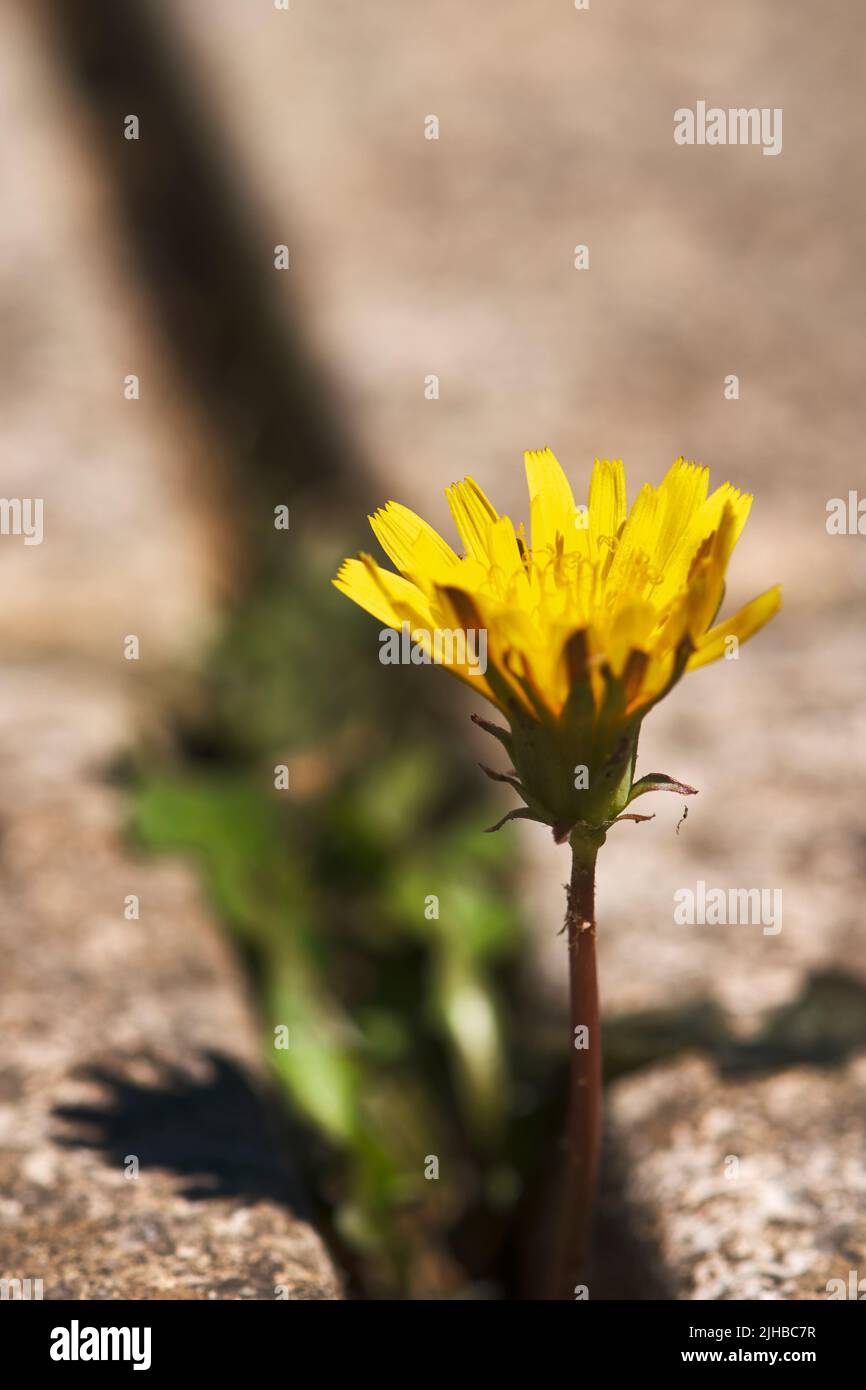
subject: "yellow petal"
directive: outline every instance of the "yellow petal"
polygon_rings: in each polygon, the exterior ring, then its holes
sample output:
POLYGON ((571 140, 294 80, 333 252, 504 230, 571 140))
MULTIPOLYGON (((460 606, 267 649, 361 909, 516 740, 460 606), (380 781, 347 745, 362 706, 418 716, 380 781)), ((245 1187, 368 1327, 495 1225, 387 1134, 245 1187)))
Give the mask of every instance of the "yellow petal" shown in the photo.
POLYGON ((687 521, 698 506, 706 500, 709 480, 709 468, 687 460, 680 456, 672 464, 659 486, 660 492, 669 497, 683 513, 683 520, 687 521))
POLYGON ((538 451, 527 451, 524 456, 530 501, 531 541, 533 551, 555 550, 557 534, 562 536, 566 549, 575 549, 578 543, 578 529, 575 524, 577 510, 570 485, 559 463, 549 448, 538 451))
POLYGON ((368 518, 378 541, 387 555, 404 575, 411 576, 418 572, 423 573, 430 560, 437 558, 446 566, 457 563, 458 556, 430 525, 408 508, 392 501, 368 518))
POLYGON ((660 522, 653 555, 654 566, 660 571, 665 570, 679 539, 688 532, 693 521, 707 497, 709 470, 680 458, 672 465, 659 487, 661 503, 660 522))
POLYGON ((726 524, 726 550, 720 561, 726 567, 732 549, 746 522, 753 498, 726 483, 717 489, 695 509, 688 524, 679 535, 663 567, 663 578, 652 596, 659 607, 663 607, 687 586, 694 566, 695 557, 719 527, 727 507, 731 513, 726 524))
POLYGON ((605 584, 605 602, 610 609, 619 599, 638 599, 644 597, 648 586, 649 565, 656 534, 661 503, 658 490, 645 484, 638 494, 623 528, 605 584))
POLYGON ((629 703, 628 714, 655 701, 668 686, 675 673, 678 657, 677 649, 672 647, 664 652, 657 652, 652 655, 645 672, 639 693, 629 703))
POLYGON ((693 670, 718 659, 726 654, 726 641, 733 636, 740 642, 744 642, 770 620, 779 609, 781 602, 781 588, 777 585, 749 602, 732 617, 714 626, 698 641, 696 650, 687 663, 687 670, 693 670))
POLYGON ((611 668, 616 676, 621 676, 632 649, 648 649, 651 633, 656 623, 656 612, 652 605, 644 602, 637 602, 620 608, 608 634, 606 646, 607 655, 611 668))
POLYGON ((726 566, 736 537, 742 525, 742 520, 731 501, 726 497, 722 515, 716 530, 702 545, 688 576, 688 630, 696 647, 718 611, 724 595, 726 566))
POLYGON ((476 595, 455 585, 440 588, 437 594, 439 611, 442 618, 441 626, 466 633, 486 631, 487 637, 487 671, 485 677, 473 676, 464 668, 452 665, 449 669, 504 712, 508 712, 509 700, 516 700, 525 707, 526 698, 504 667, 503 652, 503 630, 494 609, 482 608, 476 595))
POLYGON ((501 517, 491 527, 488 533, 490 571, 489 580, 503 598, 518 604, 529 595, 529 584, 512 523, 508 517, 501 517))
POLYGON ((462 482, 456 483, 446 490, 447 500, 459 533, 468 553, 486 564, 489 555, 488 534, 490 527, 498 518, 498 514, 481 489, 471 478, 467 477, 462 482))
POLYGON ((593 544, 593 555, 599 555, 600 547, 607 546, 608 556, 600 555, 604 559, 613 556, 616 539, 627 515, 627 499, 625 478, 622 460, 595 459, 588 498, 590 533, 593 544))
POLYGON ((429 603, 423 593, 411 582, 378 566, 368 554, 356 559, 348 559, 344 561, 337 576, 332 582, 337 589, 386 625, 397 628, 405 621, 433 627, 429 603))

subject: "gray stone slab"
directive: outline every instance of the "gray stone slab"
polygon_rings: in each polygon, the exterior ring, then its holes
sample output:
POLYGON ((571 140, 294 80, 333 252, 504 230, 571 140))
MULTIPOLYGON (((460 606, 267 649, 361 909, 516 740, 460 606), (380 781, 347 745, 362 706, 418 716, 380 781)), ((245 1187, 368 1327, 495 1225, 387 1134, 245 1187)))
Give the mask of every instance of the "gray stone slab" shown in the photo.
POLYGON ((633 1238, 641 1241, 668 1298, 705 1300, 808 1300, 847 1297, 866 1275, 866 1179, 862 1160, 866 1141, 866 1059, 861 1055, 843 1069, 828 1071, 802 1067, 747 1081, 722 1081, 707 1063, 693 1058, 637 1075, 615 1086, 609 1098, 610 1135, 625 1179, 616 1200, 623 1205, 633 1238))
POLYGON ((339 1280, 310 1219, 296 1173, 273 1120, 274 1106, 263 1080, 260 1037, 241 971, 203 904, 191 869, 172 862, 143 860, 125 841, 123 795, 103 780, 109 764, 136 735, 129 704, 120 694, 68 668, 6 670, 0 696, 0 950, 4 968, 0 1004, 0 1277, 42 1279, 45 1299, 339 1298, 339 1280), (138 920, 126 917, 130 894, 139 898, 138 920))

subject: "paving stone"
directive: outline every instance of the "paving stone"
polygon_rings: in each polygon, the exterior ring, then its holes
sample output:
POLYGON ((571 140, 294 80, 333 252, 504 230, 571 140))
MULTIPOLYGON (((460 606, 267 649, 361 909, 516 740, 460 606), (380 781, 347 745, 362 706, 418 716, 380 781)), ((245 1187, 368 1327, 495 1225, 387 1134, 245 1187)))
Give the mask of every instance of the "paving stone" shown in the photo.
POLYGON ((5 1278, 42 1279, 45 1299, 257 1298, 328 1299, 340 1297, 340 1281, 312 1225, 304 1195, 274 1120, 275 1104, 263 1078, 259 1036, 241 969, 204 906, 192 869, 169 861, 146 862, 126 843, 124 794, 104 781, 112 763, 137 737, 132 707, 123 693, 71 668, 7 669, 0 694, 0 950, 4 964, 0 1027, 4 1040, 0 1084, 0 1272, 5 1278), (138 918, 127 919, 130 894, 139 898, 138 918))
POLYGON ((0 687, 0 1032, 0 1278, 42 1280, 44 1298, 338 1298, 341 1284, 308 1211, 264 1076, 259 1035, 246 980, 187 867, 144 861, 126 841, 127 800, 111 772, 156 718, 165 673, 194 667, 216 619, 228 564, 218 541, 229 527, 211 492, 211 442, 166 361, 136 278, 82 105, 53 62, 33 13, 9 6, 0 15, 0 120, 16 137, 3 143, 2 172, 10 212, 1 229, 0 289, 5 317, 1 373, 3 495, 43 500, 44 535, 37 546, 14 534, 0 536, 2 683, 0 687), (124 400, 126 374, 140 375, 141 399, 124 400), (140 662, 123 660, 126 635, 140 638, 140 662), (138 919, 123 915, 129 894, 140 899, 138 919))
POLYGON ((861 1161, 866 1137, 866 1059, 862 1054, 842 1069, 828 1071, 802 1067, 746 1081, 721 1081, 707 1062, 692 1058, 634 1076, 612 1088, 609 1107, 610 1132, 624 1178, 616 1199, 624 1205, 634 1239, 641 1241, 668 1298, 705 1300, 811 1300, 845 1296, 866 1274, 866 1179, 861 1161))

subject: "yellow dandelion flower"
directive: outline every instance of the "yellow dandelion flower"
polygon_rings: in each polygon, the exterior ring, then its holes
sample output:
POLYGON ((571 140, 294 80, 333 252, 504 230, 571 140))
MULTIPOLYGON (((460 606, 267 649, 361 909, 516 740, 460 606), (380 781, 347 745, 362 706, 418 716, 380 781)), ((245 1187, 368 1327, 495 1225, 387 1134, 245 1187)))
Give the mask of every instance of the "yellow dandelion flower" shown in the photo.
POLYGON ((514 761, 514 775, 505 776, 523 796, 527 809, 512 813, 551 824, 558 839, 566 839, 577 825, 605 830, 641 792, 657 789, 692 790, 659 775, 633 782, 638 732, 645 714, 685 673, 723 656, 730 637, 744 642, 778 611, 781 591, 775 586, 720 623, 715 621, 723 597, 726 568, 753 501, 728 483, 708 493, 709 469, 678 458, 657 488, 645 484, 628 510, 624 469, 621 461, 595 460, 586 507, 577 505, 565 474, 550 448, 524 455, 530 499, 530 535, 499 513, 471 478, 447 488, 447 498, 463 547, 458 553, 412 510, 392 501, 370 518, 372 529, 397 572, 382 568, 367 554, 345 561, 334 583, 338 589, 389 627, 409 630, 414 640, 496 706, 508 720, 509 730, 478 720, 501 740, 514 761), (483 673, 470 662, 471 644, 438 641, 454 631, 484 633, 487 666, 483 673))
POLYGON ((573 864, 566 911, 571 1007, 567 1044, 571 1079, 562 1175, 551 1207, 544 1297, 569 1298, 585 1267, 601 1135, 601 1064, 594 895, 596 856, 610 825, 621 818, 644 820, 624 809, 646 791, 671 790, 690 795, 694 789, 659 773, 633 780, 642 719, 686 672, 725 655, 731 637, 743 642, 773 616, 781 602, 778 586, 753 600, 730 619, 717 623, 728 562, 753 500, 727 483, 708 494, 708 470, 679 458, 658 487, 644 486, 628 511, 623 467, 620 461, 596 460, 586 507, 577 505, 566 477, 550 449, 525 454, 530 501, 530 536, 499 513, 470 478, 446 490, 464 552, 458 553, 413 512, 393 502, 370 518, 375 535, 398 572, 381 568, 368 554, 345 562, 334 582, 338 589, 390 627, 399 629, 427 659, 441 661, 499 708, 510 727, 476 720, 505 746, 515 766, 512 773, 485 772, 514 786, 527 805, 511 814, 550 824, 558 840, 570 840, 573 864), (483 667, 469 635, 484 636, 483 667))

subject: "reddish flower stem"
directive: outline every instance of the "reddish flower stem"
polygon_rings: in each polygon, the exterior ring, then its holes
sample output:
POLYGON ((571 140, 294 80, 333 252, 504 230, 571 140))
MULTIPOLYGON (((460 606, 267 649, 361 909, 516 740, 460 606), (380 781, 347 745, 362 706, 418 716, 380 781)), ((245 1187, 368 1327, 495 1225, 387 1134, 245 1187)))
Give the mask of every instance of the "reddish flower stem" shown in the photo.
POLYGON ((572 879, 567 891, 566 929, 568 944, 571 1006, 570 1083, 565 1133, 565 1158, 559 1198, 554 1214, 553 1256, 550 1268, 550 1298, 575 1298, 575 1285, 585 1281, 596 1185, 601 1131, 602 1057, 596 962, 595 883, 596 845, 573 844, 572 879), (576 1029, 586 1030, 586 1035, 575 1033, 576 1029))

